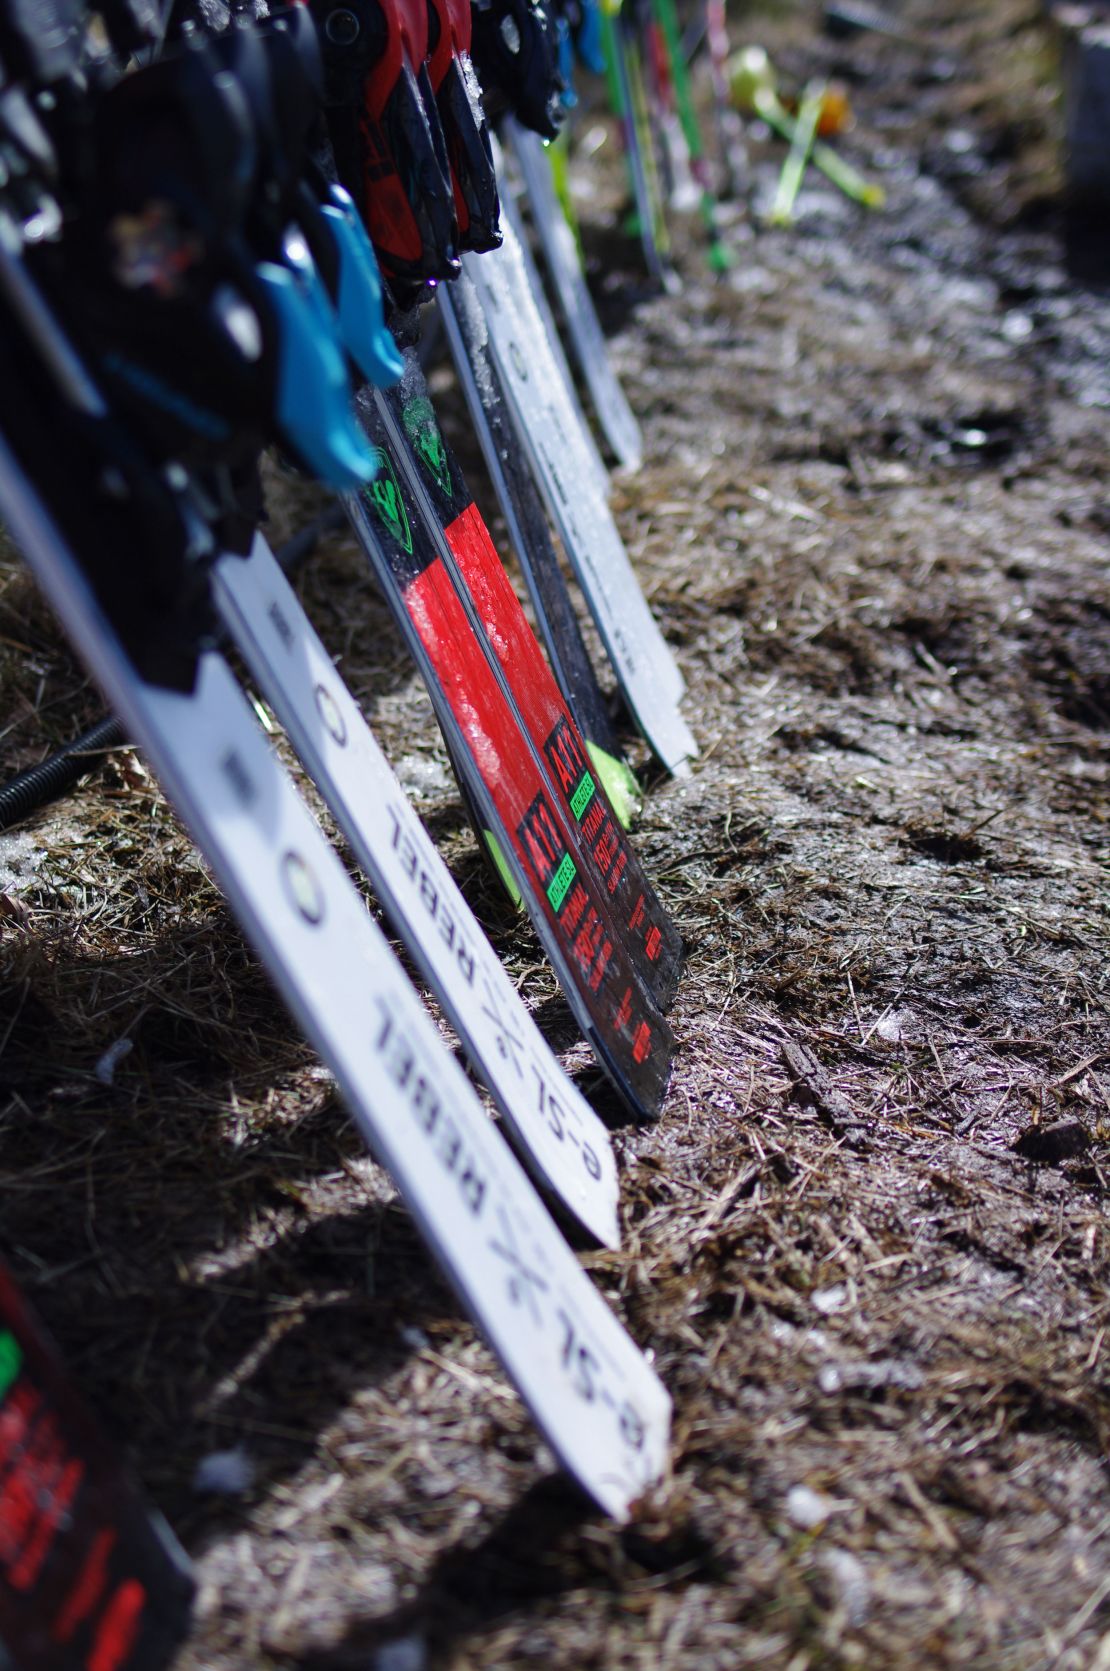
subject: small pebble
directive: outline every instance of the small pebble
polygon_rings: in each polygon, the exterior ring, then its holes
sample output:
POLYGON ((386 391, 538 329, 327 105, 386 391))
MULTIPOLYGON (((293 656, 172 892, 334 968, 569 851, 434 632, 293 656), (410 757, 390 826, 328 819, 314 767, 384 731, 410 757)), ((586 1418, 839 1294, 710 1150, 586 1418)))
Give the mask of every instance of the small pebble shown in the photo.
POLYGON ((822 1552, 821 1563, 829 1576, 839 1604, 850 1626, 859 1626, 866 1618, 870 1605, 870 1584, 862 1562, 851 1552, 840 1549, 829 1549, 822 1552))
POLYGON ((816 1290, 810 1296, 812 1306, 820 1313, 824 1315, 829 1315, 842 1309, 847 1301, 847 1288, 842 1283, 825 1288, 816 1290))
POLYGON ((245 1495, 252 1487, 255 1475, 254 1463, 242 1448, 237 1448, 211 1453, 199 1461, 193 1477, 193 1490, 198 1493, 208 1493, 221 1496, 233 1497, 245 1495))
POLYGON ((1034 331, 1034 322, 1030 315, 1019 310, 1012 310, 1006 313, 1002 323, 1002 334, 1007 341, 1015 345, 1027 341, 1034 331))
POLYGON ((791 1487, 786 1496, 786 1513, 793 1524, 804 1530, 811 1530, 823 1524, 832 1515, 843 1511, 852 1505, 844 1501, 835 1499, 801 1484, 791 1487))
POLYGON ((425 1671, 427 1655, 423 1638, 415 1634, 384 1644, 376 1653, 372 1663, 373 1671, 425 1671))

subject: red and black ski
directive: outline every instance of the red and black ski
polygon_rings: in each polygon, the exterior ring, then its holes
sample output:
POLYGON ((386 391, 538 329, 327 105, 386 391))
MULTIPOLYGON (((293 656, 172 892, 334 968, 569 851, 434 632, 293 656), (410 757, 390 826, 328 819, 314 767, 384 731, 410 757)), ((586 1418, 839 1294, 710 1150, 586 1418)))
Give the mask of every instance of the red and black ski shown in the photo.
POLYGON ((682 962, 682 939, 651 886, 607 796, 567 702, 534 635, 478 509, 439 428, 415 350, 408 349, 404 379, 395 389, 373 396, 382 425, 368 430, 376 445, 387 435, 426 514, 424 518, 474 629, 492 657, 503 693, 514 710, 568 821, 579 834, 586 871, 609 903, 619 931, 645 985, 663 1010, 674 998, 682 962))
POLYGON ((441 287, 436 301, 477 438, 535 612, 540 633, 558 683, 569 702, 589 752, 624 827, 628 828, 641 797, 635 777, 620 751, 605 698, 586 647, 574 605, 553 544, 545 508, 528 461, 520 447, 495 364, 490 353, 483 319, 469 280, 462 276, 451 285, 441 287))
POLYGON ((666 1092, 674 1046, 673 1034, 614 924, 609 891, 598 886, 579 823, 567 816, 497 678, 483 634, 477 633, 397 456, 397 450, 369 391, 359 397, 360 416, 377 453, 378 475, 362 493, 344 500, 353 525, 378 575, 386 597, 425 680, 466 793, 498 845, 579 1024, 627 1105, 640 1117, 654 1118, 666 1092))
POLYGON ((4 1266, 0 1265, 0 1663, 26 1671, 156 1671, 168 1663, 188 1629, 194 1585, 186 1559, 166 1527, 144 1507, 4 1266))

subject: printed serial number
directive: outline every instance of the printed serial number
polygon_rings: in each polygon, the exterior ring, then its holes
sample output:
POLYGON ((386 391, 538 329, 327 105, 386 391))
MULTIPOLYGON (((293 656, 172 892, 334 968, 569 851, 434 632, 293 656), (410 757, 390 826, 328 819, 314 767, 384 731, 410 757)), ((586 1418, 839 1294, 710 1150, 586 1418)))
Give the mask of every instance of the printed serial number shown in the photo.
POLYGON ((569 1132, 568 1116, 559 1099, 549 1088, 538 1068, 532 1064, 537 1083, 539 1111, 554 1137, 561 1142, 569 1141, 578 1148, 586 1171, 595 1181, 601 1179, 601 1165, 595 1152, 588 1142, 569 1132))
POLYGON ((587 1403, 602 1403, 614 1410, 622 1440, 633 1451, 642 1450, 646 1437, 644 1422, 628 1399, 616 1400, 605 1384, 603 1367, 597 1355, 584 1340, 575 1321, 561 1306, 557 1313, 562 1332, 561 1363, 577 1396, 587 1403))
POLYGON ((434 1153, 446 1172, 456 1183, 465 1206, 476 1218, 481 1213, 486 1193, 486 1182, 476 1159, 469 1151, 456 1122, 426 1075, 420 1070, 418 1051, 381 999, 376 999, 382 1021, 374 1044, 394 1085, 406 1098, 410 1112, 419 1128, 432 1142, 434 1153))
POLYGON ((454 953, 459 969, 467 983, 473 987, 475 977, 475 959, 457 923, 424 865, 415 844, 403 827, 395 807, 388 808, 392 827, 392 845, 409 880, 416 884, 422 904, 437 928, 448 949, 454 953))

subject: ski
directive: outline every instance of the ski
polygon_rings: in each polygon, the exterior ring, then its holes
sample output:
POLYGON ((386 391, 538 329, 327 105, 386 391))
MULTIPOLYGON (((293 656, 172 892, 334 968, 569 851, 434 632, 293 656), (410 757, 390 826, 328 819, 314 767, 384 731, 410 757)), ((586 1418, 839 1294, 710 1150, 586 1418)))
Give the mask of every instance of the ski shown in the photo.
POLYGON ((169 1664, 188 1630, 195 1587, 188 1561, 161 1518, 145 1506, 8 1271, 0 1263, 0 1663, 28 1671, 87 1671, 87 1667, 111 1667, 115 1671, 159 1671, 169 1664))
POLYGON ((10 431, 0 442, 0 509, 79 653, 181 815, 292 1014, 328 1064, 365 1140, 393 1176, 432 1251, 499 1358, 563 1466, 601 1507, 620 1520, 665 1466, 670 1400, 657 1378, 575 1260, 435 1028, 376 924, 259 729, 226 663, 212 650, 197 651, 191 690, 153 684, 136 671, 55 521, 26 481, 10 448, 10 431))
POLYGON ((502 127, 521 172, 534 226, 547 269, 565 319, 578 368, 587 385, 597 417, 615 456, 626 470, 639 470, 643 459, 642 434, 613 369, 606 341, 585 279, 573 233, 563 213, 554 188, 548 157, 540 138, 507 117, 502 127))
POLYGON ((481 307, 490 346, 522 442, 636 722, 662 763, 676 775, 684 775, 686 761, 697 752, 696 742, 677 708, 685 683, 643 595, 605 497, 593 491, 582 457, 576 420, 561 395, 559 379, 548 358, 541 326, 520 271, 519 242, 508 224, 501 249, 478 260, 464 256, 463 271, 471 279, 481 307))
POLYGON ((520 275, 527 288, 531 303, 540 321, 551 362, 560 379, 561 396, 576 421, 582 459, 589 461, 595 490, 608 500, 611 490, 610 477, 586 415, 538 269, 529 247, 506 167, 504 151, 496 137, 491 142, 494 146, 501 187, 501 206, 502 228, 512 227, 520 253, 520 275))
POLYGON ((672 263, 669 234, 662 208, 638 55, 625 20, 622 0, 601 0, 602 35, 611 100, 621 126, 638 234, 649 274, 667 293, 676 293, 681 285, 672 263))
POLYGON ((255 680, 331 810, 393 924, 489 1088, 525 1164, 597 1240, 611 1247, 619 1246, 616 1167, 607 1130, 556 1061, 428 835, 266 542, 257 535, 248 556, 224 555, 214 567, 215 593, 220 613, 255 680))
POLYGON ((484 325, 468 279, 462 276, 439 293, 437 314, 445 327, 456 371, 525 582, 558 684, 569 702, 593 762, 624 827, 628 828, 640 801, 637 782, 621 751, 549 530, 548 517, 533 476, 516 438, 496 368, 489 354, 484 325))
MULTIPOLYGON (((373 400, 449 576, 568 827, 578 835, 583 871, 610 905, 613 921, 643 982, 662 1009, 671 1005, 682 963, 682 940, 651 886, 599 779, 591 770, 587 748, 509 580, 484 521, 439 428, 415 350, 406 350, 403 379, 394 389, 376 393, 373 400)), ((382 445, 381 433, 372 431, 376 444, 382 445)))
POLYGON ((709 265, 718 273, 727 271, 733 263, 733 254, 722 240, 713 183, 681 44, 681 31, 674 0, 651 0, 651 23, 659 33, 660 57, 666 66, 681 133, 685 141, 690 171, 697 186, 700 211, 709 242, 709 265))
POLYGON ((371 394, 365 390, 358 399, 364 427, 376 450, 378 476, 362 493, 345 495, 344 502, 356 534, 378 576, 385 597, 424 678, 452 757, 463 772, 464 792, 479 813, 480 828, 511 875, 581 1029, 628 1107, 640 1118, 652 1118, 659 1112, 669 1076, 674 1039, 612 922, 607 894, 597 887, 586 865, 579 826, 565 817, 505 695, 417 502, 371 394))

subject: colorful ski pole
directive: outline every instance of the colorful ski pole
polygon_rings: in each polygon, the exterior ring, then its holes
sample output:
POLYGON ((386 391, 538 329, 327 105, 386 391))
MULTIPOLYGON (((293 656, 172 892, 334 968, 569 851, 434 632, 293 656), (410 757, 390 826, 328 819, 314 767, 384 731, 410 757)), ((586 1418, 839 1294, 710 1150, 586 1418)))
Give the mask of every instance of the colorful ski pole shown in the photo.
POLYGON ((788 154, 782 169, 769 219, 771 225, 780 227, 789 225, 793 218, 793 209, 815 141, 825 93, 825 82, 810 82, 803 95, 788 154))
POLYGON ((691 172, 700 191, 700 210, 709 238, 709 264, 715 271, 724 272, 732 266, 735 257, 722 241, 717 218, 717 206, 699 123, 693 101, 687 67, 682 51, 679 25, 674 0, 652 0, 653 11, 665 45, 679 118, 689 155, 691 172))
MULTIPOLYGON (((761 46, 744 48, 733 60, 730 71, 731 94, 737 108, 757 114, 780 138, 793 141, 796 122, 777 97, 775 69, 761 46)), ((824 142, 816 140, 812 148, 812 161, 840 191, 863 207, 878 209, 885 203, 885 192, 880 185, 868 181, 824 142)))
POLYGON ((718 140, 725 167, 726 195, 738 198, 741 194, 747 159, 742 126, 738 112, 733 107, 729 96, 728 73, 728 59, 729 55, 725 0, 706 0, 706 29, 718 140))

